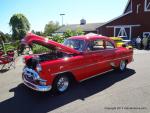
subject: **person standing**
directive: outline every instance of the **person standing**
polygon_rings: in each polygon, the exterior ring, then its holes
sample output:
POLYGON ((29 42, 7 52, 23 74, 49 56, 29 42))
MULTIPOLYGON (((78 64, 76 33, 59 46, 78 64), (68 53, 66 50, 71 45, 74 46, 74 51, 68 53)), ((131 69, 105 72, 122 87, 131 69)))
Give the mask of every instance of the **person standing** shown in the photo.
POLYGON ((141 39, 139 35, 136 39, 136 44, 138 49, 142 48, 141 47, 141 39))
POLYGON ((148 42, 148 38, 146 37, 144 37, 142 41, 142 43, 144 47, 144 49, 147 49, 148 42))
POLYGON ((147 46, 148 51, 150 48, 150 37, 148 37, 147 46))

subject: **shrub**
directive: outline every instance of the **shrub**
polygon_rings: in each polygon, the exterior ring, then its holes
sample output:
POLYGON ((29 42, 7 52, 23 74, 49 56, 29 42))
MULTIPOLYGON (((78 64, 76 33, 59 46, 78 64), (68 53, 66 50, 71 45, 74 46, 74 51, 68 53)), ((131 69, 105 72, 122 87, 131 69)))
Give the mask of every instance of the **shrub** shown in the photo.
POLYGON ((5 44, 5 48, 4 46, 5 50, 5 52, 10 50, 14 50, 16 48, 11 44, 5 44))
POLYGON ((38 54, 46 52, 49 52, 50 50, 50 49, 40 45, 36 44, 34 44, 34 46, 32 48, 33 54, 38 54))
POLYGON ((60 35, 56 35, 52 37, 48 36, 47 38, 51 40, 55 41, 59 43, 63 43, 63 42, 65 38, 64 36, 60 35))
POLYGON ((4 50, 5 52, 11 50, 17 50, 18 47, 20 42, 19 41, 18 39, 16 42, 12 43, 4 43, 4 50))

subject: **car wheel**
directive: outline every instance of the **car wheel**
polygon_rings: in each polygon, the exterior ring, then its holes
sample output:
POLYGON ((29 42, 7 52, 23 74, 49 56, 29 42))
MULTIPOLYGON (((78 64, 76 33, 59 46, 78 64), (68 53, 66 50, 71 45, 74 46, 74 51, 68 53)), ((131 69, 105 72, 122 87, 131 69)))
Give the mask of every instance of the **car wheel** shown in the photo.
POLYGON ((121 72, 125 71, 126 69, 126 61, 125 60, 121 60, 120 62, 119 69, 121 72))
POLYGON ((54 83, 54 87, 53 85, 55 91, 59 93, 63 93, 63 92, 67 91, 70 85, 70 81, 68 77, 63 75, 63 76, 60 75, 59 77, 59 74, 54 83))

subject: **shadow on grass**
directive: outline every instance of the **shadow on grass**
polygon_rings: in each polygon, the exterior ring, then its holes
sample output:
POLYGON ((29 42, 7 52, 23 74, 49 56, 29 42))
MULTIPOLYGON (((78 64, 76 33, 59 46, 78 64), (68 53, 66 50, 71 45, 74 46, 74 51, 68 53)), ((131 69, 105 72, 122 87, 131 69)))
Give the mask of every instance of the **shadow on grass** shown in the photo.
POLYGON ((16 87, 12 89, 10 89, 10 92, 14 92, 14 97, 8 99, 0 103, 0 113, 46 113, 56 109, 67 104, 77 100, 78 99, 84 100, 86 98, 102 91, 108 88, 117 82, 119 82, 135 74, 135 71, 131 69, 127 69, 127 71, 123 73, 121 73, 114 71, 91 79, 83 82, 82 83, 78 83, 74 85, 70 88, 70 90, 63 94, 59 95, 55 94, 51 92, 43 93, 33 91, 26 87, 25 85, 21 84, 20 84, 16 87))

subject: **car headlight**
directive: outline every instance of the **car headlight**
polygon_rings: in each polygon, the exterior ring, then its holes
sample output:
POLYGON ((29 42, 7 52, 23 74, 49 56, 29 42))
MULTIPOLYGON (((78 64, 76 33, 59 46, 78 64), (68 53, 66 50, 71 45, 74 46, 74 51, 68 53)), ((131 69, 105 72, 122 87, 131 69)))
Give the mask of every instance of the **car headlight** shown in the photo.
POLYGON ((42 68, 40 64, 37 64, 36 67, 37 72, 43 71, 42 70, 42 68))

